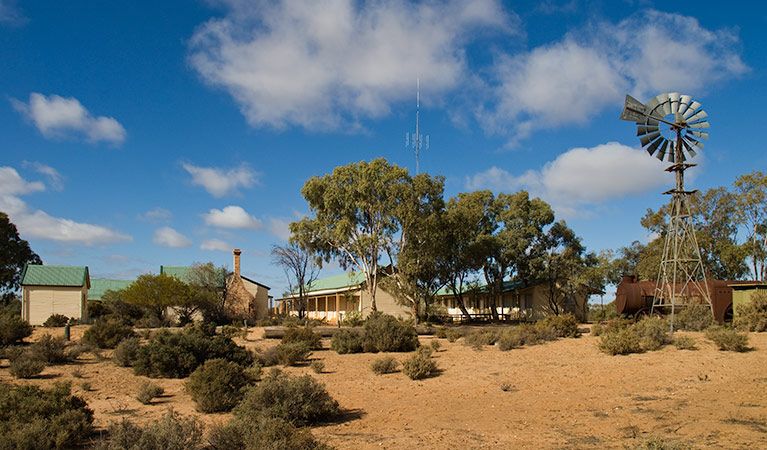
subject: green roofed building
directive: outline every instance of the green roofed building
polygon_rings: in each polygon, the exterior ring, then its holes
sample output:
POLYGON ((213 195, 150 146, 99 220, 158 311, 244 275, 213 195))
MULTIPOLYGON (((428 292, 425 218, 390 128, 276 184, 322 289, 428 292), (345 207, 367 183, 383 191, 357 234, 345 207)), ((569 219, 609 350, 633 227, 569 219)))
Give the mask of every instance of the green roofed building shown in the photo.
POLYGON ((91 286, 90 281, 88 267, 58 266, 34 265, 30 264, 25 266, 22 276, 22 317, 33 325, 41 325, 53 314, 60 314, 70 318, 80 319, 87 316, 87 310, 88 290, 91 286))
POLYGON ((97 278, 95 279, 91 279, 91 286, 88 292, 88 299, 90 300, 101 301, 104 293, 108 290, 116 291, 124 289, 136 280, 106 279, 101 279, 97 278))

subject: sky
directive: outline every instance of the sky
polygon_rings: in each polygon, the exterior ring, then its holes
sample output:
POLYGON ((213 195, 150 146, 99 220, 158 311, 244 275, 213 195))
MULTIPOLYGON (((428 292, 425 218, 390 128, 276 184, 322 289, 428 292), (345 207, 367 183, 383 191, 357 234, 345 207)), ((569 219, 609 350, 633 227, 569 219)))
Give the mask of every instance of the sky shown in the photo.
MULTIPOLYGON (((700 1, 571 1, 509 2, 493 0, 396 1, 306 0, 279 1, 213 0, 78 2, 0 0, 0 206, 47 265, 87 265, 93 278, 131 279, 143 273, 159 273, 159 265, 183 265, 209 261, 232 268, 232 248, 242 248, 242 274, 271 287, 277 299, 288 286, 282 269, 271 262, 271 247, 287 243, 289 223, 311 213, 300 189, 311 176, 328 174, 337 166, 382 157, 415 173, 416 157, 404 138, 415 130, 417 82, 420 86, 419 130, 431 144, 419 154, 419 171, 445 177, 445 198, 478 189, 512 193, 524 189, 548 202, 580 237, 589 251, 613 249, 650 238, 639 222, 644 213, 669 201, 661 193, 674 186, 662 163, 641 149, 634 124, 619 120, 626 93, 644 102, 663 92, 682 92, 698 100, 709 115, 710 137, 687 174, 687 186, 698 190, 731 185, 737 176, 767 167, 763 133, 767 92, 767 6, 700 1)), ((326 277, 342 272, 335 263, 320 272, 326 277)))

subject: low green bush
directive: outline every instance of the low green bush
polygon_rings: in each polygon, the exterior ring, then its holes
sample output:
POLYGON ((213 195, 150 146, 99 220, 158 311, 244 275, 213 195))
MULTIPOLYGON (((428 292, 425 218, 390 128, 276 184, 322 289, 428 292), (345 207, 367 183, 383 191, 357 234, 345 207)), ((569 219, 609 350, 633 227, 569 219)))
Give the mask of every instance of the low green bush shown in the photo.
POLYGON ((705 333, 705 336, 715 344, 721 350, 728 351, 743 352, 749 350, 749 339, 747 334, 739 332, 734 328, 719 326, 718 325, 708 328, 705 333))
POLYGON ((364 320, 361 312, 357 311, 349 311, 344 314, 341 323, 342 326, 351 327, 358 327, 364 325, 364 320))
POLYGON ((207 361, 193 372, 186 383, 186 389, 195 403, 198 411, 206 413, 229 411, 239 402, 243 394, 243 389, 250 381, 243 367, 235 363, 220 359, 213 359, 207 361))
POLYGON ((311 362, 310 367, 314 373, 319 374, 320 374, 324 371, 325 365, 323 361, 319 360, 316 360, 311 362))
POLYGON ((230 339, 242 335, 243 331, 240 327, 232 325, 224 325, 222 328, 221 335, 230 339))
POLYGON ((590 334, 594 336, 599 336, 604 333, 604 329, 602 325, 598 324, 593 324, 595 325, 592 325, 590 330, 590 334))
POLYGON ((51 389, 45 389, 30 385, 11 386, 0 382, 0 449, 37 449, 72 448, 91 433, 93 418, 93 413, 87 406, 86 402, 77 396, 71 396, 70 383, 55 383, 51 389))
POLYGON ((741 330, 755 332, 763 332, 767 331, 767 293, 762 291, 758 291, 752 294, 748 303, 736 306, 734 313, 734 326, 741 330))
POLYGON ((331 447, 316 440, 308 429, 301 429, 282 419, 257 416, 244 420, 235 418, 226 424, 213 426, 208 434, 207 439, 212 450, 229 450, 233 449, 250 450, 283 450, 287 449, 304 450, 333 450, 331 447))
POLYGON ((484 346, 494 345, 500 337, 500 332, 489 330, 477 330, 469 333, 464 336, 464 344, 476 349, 479 349, 484 346))
POLYGON ((689 331, 702 331, 716 324, 713 314, 709 306, 699 305, 691 305, 678 311, 675 315, 674 320, 675 329, 689 331))
POLYGON ((450 343, 454 343, 455 342, 462 337, 463 337, 463 333, 460 330, 456 329, 448 329, 445 333, 445 337, 450 343))
POLYGON ((261 365, 265 367, 273 366, 278 364, 287 366, 291 366, 306 361, 311 353, 310 347, 304 342, 297 342, 286 344, 280 344, 270 348, 263 352, 256 354, 256 358, 261 365))
POLYGON ((141 384, 136 399, 141 403, 146 405, 151 404, 152 400, 164 394, 164 388, 157 384, 147 381, 146 381, 141 384))
POLYGON ((666 320, 655 317, 645 317, 633 326, 639 335, 643 350, 648 351, 653 351, 661 349, 666 345, 672 343, 673 339, 669 331, 670 327, 666 320))
POLYGON ((352 329, 340 329, 331 337, 331 349, 341 354, 359 353, 363 351, 364 333, 362 330, 352 329))
POLYGON ((32 327, 27 321, 23 320, 19 314, 14 314, 10 308, 5 308, 0 313, 0 346, 4 346, 16 344, 32 334, 32 327))
POLYGON ((567 314, 548 316, 541 321, 539 321, 537 325, 544 329, 553 329, 553 334, 558 338, 576 338, 580 336, 580 332, 578 326, 578 321, 574 315, 569 313, 567 314))
POLYGON ((134 336, 134 334, 131 326, 120 320, 112 318, 98 320, 84 332, 82 339, 84 343, 96 346, 103 349, 114 349, 123 339, 134 336))
POLYGON ((443 327, 440 327, 435 330, 434 337, 443 339, 447 338, 447 329, 443 327))
POLYGON ((439 351, 440 347, 441 349, 441 343, 439 342, 440 341, 435 339, 430 342, 430 347, 435 351, 439 351))
POLYGON ((374 311, 366 320, 363 326, 364 332, 364 342, 363 347, 365 352, 407 352, 415 350, 419 345, 418 336, 414 326, 393 316, 374 311))
POLYGON ((184 417, 171 410, 158 421, 154 421, 144 426, 138 426, 125 419, 119 422, 112 423, 107 429, 106 437, 101 437, 91 449, 96 450, 202 450, 206 448, 203 437, 204 426, 196 419, 192 417, 184 417))
POLYGON ((371 369, 375 374, 380 375, 385 374, 392 373, 396 371, 399 364, 395 358, 391 356, 384 356, 377 359, 373 361, 371 365, 371 369))
POLYGON ((239 420, 249 421, 259 416, 281 419, 297 426, 303 426, 333 419, 340 413, 338 404, 327 392, 324 385, 308 375, 300 376, 294 376, 274 370, 257 385, 248 389, 240 403, 234 408, 233 413, 239 420))
POLYGON ((63 327, 69 322, 69 318, 65 316, 60 314, 54 313, 46 319, 47 320, 43 323, 43 327, 63 327))
POLYGON ((97 319, 112 313, 109 307, 104 304, 103 302, 99 301, 87 300, 87 308, 88 318, 97 319))
POLYGON ((130 337, 124 339, 118 344, 113 353, 114 360, 120 365, 124 367, 130 367, 136 359, 138 350, 140 346, 140 339, 137 337, 130 337))
POLYGON ((48 364, 57 364, 66 363, 71 361, 70 355, 67 351, 66 346, 66 342, 63 337, 55 337, 45 334, 36 342, 30 346, 26 351, 30 354, 30 358, 41 361, 48 364))
POLYGON ((410 378, 410 379, 417 380, 426 378, 430 376, 435 372, 437 367, 435 362, 430 357, 423 353, 417 352, 405 359, 402 364, 402 372, 410 378))
POLYGON ((674 344, 677 349, 682 350, 692 350, 696 349, 696 340, 689 336, 677 336, 674 340, 674 344))
POLYGON ((23 352, 20 356, 13 357, 10 361, 9 369, 9 373, 13 376, 17 378, 27 379, 32 378, 40 374, 46 366, 46 363, 34 358, 27 352, 23 352))
POLYGON ((613 331, 607 332, 600 337, 599 346, 600 350, 610 355, 623 355, 633 353, 640 353, 642 349, 641 337, 634 327, 627 327, 625 328, 618 328, 613 331))
POLYGON ((320 335, 313 332, 311 327, 292 327, 285 329, 285 333, 281 341, 284 344, 291 344, 301 342, 306 343, 310 349, 321 349, 322 347, 320 335))

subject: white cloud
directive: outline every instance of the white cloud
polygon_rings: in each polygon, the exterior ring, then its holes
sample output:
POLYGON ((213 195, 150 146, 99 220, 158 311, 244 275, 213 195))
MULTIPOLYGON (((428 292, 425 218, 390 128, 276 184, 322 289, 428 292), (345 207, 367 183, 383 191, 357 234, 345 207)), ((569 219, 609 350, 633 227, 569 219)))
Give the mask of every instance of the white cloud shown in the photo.
POLYGON ((54 94, 47 97, 39 93, 31 93, 28 104, 12 98, 11 102, 15 109, 30 119, 42 134, 47 138, 59 138, 71 135, 83 135, 87 141, 95 143, 102 141, 120 145, 125 139, 126 131, 118 121, 111 117, 102 116, 94 117, 75 97, 65 98, 54 94))
POLYGON ((717 81, 740 76, 749 70, 741 60, 738 36, 727 29, 713 31, 703 28, 695 18, 649 10, 634 15, 616 24, 601 22, 585 29, 567 34, 561 41, 535 48, 524 54, 499 56, 494 69, 497 83, 495 105, 479 109, 478 116, 486 129, 496 132, 511 129, 514 137, 523 138, 538 129, 554 128, 566 124, 585 123, 608 107, 618 110, 626 92, 646 101, 660 93, 678 91, 700 98, 708 87, 717 81))
POLYGON ((168 210, 160 207, 156 207, 137 217, 140 220, 157 223, 170 221, 172 217, 172 213, 168 210))
POLYGON ((175 248, 185 248, 191 246, 192 242, 186 237, 172 228, 166 226, 158 229, 154 232, 153 242, 156 246, 175 248))
POLYGON ((27 21, 21 12, 17 5, 18 1, 16 0, 0 0, 0 24, 7 24, 12 26, 19 25, 27 21))
POLYGON ((49 184, 54 190, 59 191, 63 189, 64 183, 63 185, 64 177, 62 174, 52 167, 38 162, 23 161, 21 166, 26 167, 31 166, 37 172, 46 176, 49 184))
POLYGON ((131 241, 132 237, 105 227, 101 226, 78 222, 68 219, 53 217, 40 210, 33 210, 22 200, 17 196, 44 190, 44 185, 39 182, 28 182, 20 177, 16 170, 10 167, 0 167, 0 211, 6 212, 21 234, 26 238, 35 238, 87 245, 91 245, 131 241))
POLYGON ((557 212, 564 215, 573 215, 578 207, 584 205, 594 205, 634 195, 640 195, 665 185, 672 185, 673 177, 663 170, 667 164, 650 157, 644 151, 625 146, 615 142, 611 142, 591 148, 574 148, 560 155, 553 161, 547 162, 541 170, 530 170, 518 177, 502 169, 495 167, 467 179, 467 188, 472 190, 485 188, 497 191, 510 192, 525 189, 551 203, 557 212))
POLYGON ((224 241, 217 239, 209 239, 203 241, 200 246, 200 250, 204 250, 219 251, 228 252, 232 250, 232 246, 224 241))
POLYGON ((413 95, 415 81, 420 75, 424 92, 439 93, 458 88, 467 75, 466 43, 492 31, 513 32, 519 19, 505 11, 499 0, 449 0, 423 3, 338 0, 330 2, 318 2, 311 0, 253 1, 226 0, 219 2, 228 7, 225 15, 202 24, 191 39, 190 63, 209 84, 223 88, 236 100, 250 125, 280 128, 296 126, 317 130, 331 130, 358 123, 359 119, 382 117, 389 113, 392 103, 406 99, 413 95))
POLYGON ((275 236, 285 241, 289 240, 291 235, 289 227, 290 221, 283 218, 269 218, 269 231, 275 236))
POLYGON ((192 177, 192 183, 202 186, 212 195, 216 197, 221 197, 230 193, 237 193, 238 187, 248 188, 258 183, 258 173, 251 169, 248 164, 243 163, 238 167, 228 170, 212 167, 208 168, 195 166, 188 163, 183 163, 182 166, 192 177))
POLYGON ((242 207, 236 206, 226 206, 223 210, 211 209, 208 214, 203 215, 206 224, 218 227, 225 228, 242 229, 259 230, 263 228, 261 221, 255 217, 248 214, 242 207))

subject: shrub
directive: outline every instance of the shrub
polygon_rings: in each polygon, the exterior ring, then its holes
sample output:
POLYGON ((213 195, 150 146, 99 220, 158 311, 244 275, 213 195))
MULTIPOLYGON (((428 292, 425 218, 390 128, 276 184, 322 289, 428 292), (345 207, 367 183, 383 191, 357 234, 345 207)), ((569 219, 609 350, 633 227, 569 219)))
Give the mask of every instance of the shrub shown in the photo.
POLYGON ((487 345, 494 345, 499 337, 499 333, 494 331, 486 330, 478 330, 468 333, 464 338, 464 343, 476 349, 480 348, 487 345))
POLYGON ((13 377, 28 379, 36 376, 42 372, 46 366, 45 362, 32 358, 27 351, 20 356, 16 357, 11 360, 9 367, 9 372, 13 377))
POLYGON ((359 353, 363 351, 364 336, 364 332, 360 330, 348 329, 340 329, 331 337, 331 349, 341 354, 359 353))
POLYGON ((553 334, 558 338, 576 338, 580 336, 580 333, 578 327, 578 322, 575 316, 569 313, 560 315, 548 316, 541 321, 539 321, 537 325, 544 329, 553 329, 553 334))
POLYGON ((594 336, 599 336, 604 333, 604 329, 602 325, 598 324, 595 324, 591 326, 590 333, 594 336))
POLYGON ((281 419, 299 426, 309 425, 335 417, 339 414, 338 404, 327 392, 323 384, 318 382, 308 375, 300 376, 294 376, 276 371, 272 371, 269 375, 257 385, 248 389, 239 405, 234 408, 233 412, 236 417, 247 422, 260 415, 268 417, 281 419))
POLYGON ((689 336, 677 336, 674 340, 674 344, 678 350, 692 350, 696 349, 695 343, 696 343, 695 339, 689 336))
POLYGON ((375 374, 380 375, 385 374, 392 373, 396 371, 399 364, 395 358, 391 356, 387 356, 378 358, 371 363, 371 369, 375 374))
POLYGON ((652 436, 648 438, 641 441, 632 448, 632 450, 681 450, 686 447, 681 445, 675 441, 667 440, 658 436, 652 436))
POLYGON ((738 305, 734 312, 734 326, 745 331, 760 332, 767 331, 767 293, 758 291, 751 295, 750 302, 742 305, 738 305))
POLYGON ((742 352, 747 351, 749 341, 747 333, 741 333, 732 328, 719 326, 714 326, 707 329, 705 333, 706 337, 717 345, 720 350, 742 352))
POLYGON ((422 353, 417 352, 403 361, 403 373, 413 380, 417 380, 426 378, 432 375, 432 374, 436 369, 436 363, 426 355, 422 353))
POLYGON ((70 361, 70 357, 66 350, 66 342, 63 337, 58 337, 54 338, 47 334, 45 334, 36 342, 30 346, 27 350, 31 358, 46 363, 50 364, 65 363, 70 361))
POLYGON ((60 314, 54 313, 46 319, 47 320, 43 323, 43 327, 63 327, 69 322, 69 318, 65 316, 60 314))
POLYGON ((12 386, 0 383, 0 447, 12 449, 31 449, 70 448, 90 433, 93 420, 93 413, 82 399, 71 395, 70 383, 56 383, 51 389, 42 389, 36 386, 26 385, 12 386))
POLYGON ((304 342, 297 342, 288 344, 280 344, 270 348, 263 352, 256 355, 257 360, 261 365, 266 367, 278 364, 290 366, 307 360, 311 352, 309 346, 304 342))
POLYGON ((505 330, 500 336, 497 343, 500 350, 503 351, 508 351, 514 348, 520 347, 525 344, 525 339, 522 333, 520 333, 519 327, 513 327, 505 330))
POLYGON ((222 328, 221 335, 230 339, 235 337, 238 336, 242 335, 243 330, 240 328, 236 326, 232 325, 224 325, 222 328))
POLYGON ((419 345, 417 333, 414 326, 396 318, 394 316, 383 314, 379 312, 374 312, 367 319, 364 324, 365 337, 363 347, 366 352, 407 352, 415 350, 419 345))
POLYGON ((434 335, 435 338, 440 338, 444 339, 447 338, 447 329, 443 327, 439 327, 441 328, 437 328, 434 335))
POLYGON ((193 372, 186 383, 186 389, 196 404, 198 411, 209 413, 229 411, 242 399, 242 390, 250 381, 243 368, 237 364, 221 359, 213 359, 207 361, 193 372))
POLYGON ((67 347, 66 352, 66 357, 71 361, 75 360, 84 353, 89 350, 88 346, 79 343, 75 343, 67 347))
POLYGON ((449 342, 453 343, 455 342, 462 337, 463 337, 463 333, 459 330, 455 329, 448 329, 445 334, 446 334, 446 338, 449 342))
POLYGON ((147 405, 150 404, 153 399, 160 396, 164 393, 164 388, 157 384, 147 381, 146 381, 141 384, 136 399, 143 404, 147 405))
POLYGON ((421 346, 416 349, 415 353, 417 354, 421 354, 422 355, 430 358, 433 355, 434 351, 432 347, 421 346))
POLYGON ((703 331, 716 323, 711 310, 710 307, 702 305, 692 305, 682 309, 675 315, 674 320, 675 328, 680 330, 693 331, 703 331))
POLYGON ((113 349, 124 339, 134 335, 131 326, 118 319, 113 318, 103 319, 98 320, 83 333, 82 342, 102 348, 106 348, 113 349))
POLYGON ((659 350, 664 346, 674 341, 669 332, 669 325, 665 320, 654 317, 647 317, 633 325, 640 337, 642 348, 647 351, 659 350))
POLYGON ((617 318, 619 316, 616 309, 615 302, 613 301, 604 306, 598 305, 590 305, 588 313, 588 320, 591 322, 598 322, 610 320, 617 318))
POLYGON ((225 425, 219 425, 212 427, 207 437, 208 442, 212 450, 228 450, 232 449, 253 450, 281 450, 285 449, 308 450, 331 450, 331 447, 317 441, 309 430, 297 428, 292 424, 281 419, 258 416, 247 420, 234 419, 225 425))
POLYGON ((344 314, 341 324, 342 326, 353 327, 358 327, 364 325, 364 320, 361 312, 357 311, 349 311, 344 314))
POLYGON ((618 329, 604 334, 600 338, 599 347, 601 351, 611 355, 637 353, 642 351, 641 339, 638 332, 632 327, 618 329))
POLYGON ((322 349, 321 340, 321 335, 314 333, 310 327, 290 327, 285 330, 285 333, 281 341, 284 344, 291 344, 301 342, 306 343, 310 349, 322 349))
POLYGON ((324 362, 320 360, 314 360, 310 365, 311 368, 313 372, 317 374, 321 374, 324 370, 325 366, 324 362))
POLYGON ((254 358, 251 352, 244 348, 236 345, 231 339, 220 336, 208 336, 205 330, 195 326, 178 333, 171 333, 166 330, 162 330, 153 335, 148 343, 140 347, 137 352, 133 366, 135 374, 153 377, 185 378, 199 366, 209 359, 221 358, 245 366, 252 364, 254 358))
POLYGON ((251 366, 245 369, 246 376, 253 382, 260 380, 263 372, 263 366, 258 362, 254 362, 251 366))
POLYGON ((88 318, 97 319, 107 315, 113 312, 103 302, 99 301, 87 300, 87 308, 88 318))
POLYGON ((99 440, 91 449, 95 450, 121 450, 125 449, 146 450, 201 450, 205 448, 203 444, 203 427, 199 421, 192 417, 183 417, 171 410, 159 420, 143 427, 138 426, 125 419, 120 422, 112 423, 107 430, 107 437, 99 440))
POLYGON ((140 340, 136 337, 130 337, 125 339, 124 339, 118 344, 113 353, 113 357, 118 364, 124 367, 130 367, 136 359, 138 350, 140 346, 140 340))
POLYGON ((5 346, 14 344, 21 341, 26 337, 32 334, 32 327, 28 322, 22 319, 20 315, 14 314, 10 312, 10 309, 4 309, 0 314, 0 346, 5 346))
POLYGON ((439 351, 440 347, 441 349, 441 343, 437 340, 435 339, 430 342, 430 347, 435 351, 439 351))

